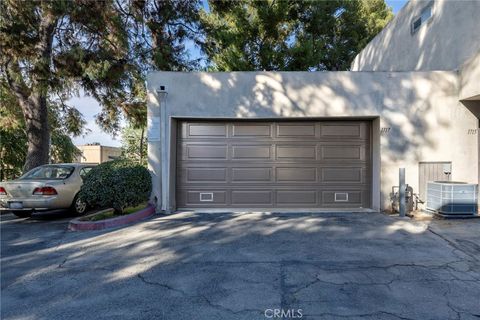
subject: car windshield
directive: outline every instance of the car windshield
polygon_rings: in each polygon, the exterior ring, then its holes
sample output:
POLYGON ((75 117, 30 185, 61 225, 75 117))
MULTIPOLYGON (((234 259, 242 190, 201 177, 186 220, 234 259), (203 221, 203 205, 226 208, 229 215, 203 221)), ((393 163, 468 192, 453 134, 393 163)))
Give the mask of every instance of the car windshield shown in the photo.
POLYGON ((43 167, 38 167, 26 173, 21 179, 32 180, 40 179, 57 180, 65 179, 69 177, 74 171, 74 167, 68 166, 41 166, 43 167))

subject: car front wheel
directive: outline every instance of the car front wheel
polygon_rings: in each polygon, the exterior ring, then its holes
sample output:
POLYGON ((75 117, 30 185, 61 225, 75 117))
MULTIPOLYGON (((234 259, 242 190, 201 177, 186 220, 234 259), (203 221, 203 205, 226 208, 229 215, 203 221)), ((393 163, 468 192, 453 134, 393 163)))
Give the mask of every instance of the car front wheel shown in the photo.
POLYGON ((79 215, 83 215, 87 210, 87 204, 77 195, 74 200, 71 208, 74 212, 75 214, 79 215))

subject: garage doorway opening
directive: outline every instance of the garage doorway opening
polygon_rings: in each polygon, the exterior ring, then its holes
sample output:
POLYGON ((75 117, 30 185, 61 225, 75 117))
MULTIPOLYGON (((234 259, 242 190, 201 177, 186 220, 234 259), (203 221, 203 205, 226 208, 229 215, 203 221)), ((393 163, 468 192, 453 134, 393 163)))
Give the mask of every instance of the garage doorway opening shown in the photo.
POLYGON ((200 119, 176 119, 172 135, 172 148, 174 163, 173 171, 175 208, 179 210, 217 209, 295 209, 299 208, 322 209, 360 209, 372 207, 372 162, 372 119, 291 120, 237 119, 208 120, 200 119))

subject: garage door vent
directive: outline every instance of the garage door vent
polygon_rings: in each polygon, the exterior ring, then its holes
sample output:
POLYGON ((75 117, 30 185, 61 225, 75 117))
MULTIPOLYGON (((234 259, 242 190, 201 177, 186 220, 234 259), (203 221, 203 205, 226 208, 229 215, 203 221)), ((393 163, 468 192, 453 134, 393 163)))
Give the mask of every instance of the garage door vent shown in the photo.
POLYGON ((344 192, 340 193, 335 193, 335 202, 348 202, 348 193, 343 193, 344 192))
POLYGON ((212 202, 213 200, 213 193, 200 193, 200 201, 205 202, 212 202))

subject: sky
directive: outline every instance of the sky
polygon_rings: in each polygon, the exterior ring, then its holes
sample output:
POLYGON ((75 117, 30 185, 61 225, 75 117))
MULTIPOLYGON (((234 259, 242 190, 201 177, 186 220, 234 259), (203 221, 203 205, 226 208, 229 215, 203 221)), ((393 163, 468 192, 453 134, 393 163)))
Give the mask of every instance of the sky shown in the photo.
MULTIPOLYGON (((95 122, 95 118, 96 114, 100 113, 101 109, 97 101, 91 97, 82 95, 79 97, 75 97, 69 100, 70 104, 76 107, 82 114, 87 122, 86 127, 89 133, 72 139, 76 145, 80 145, 97 142, 103 145, 110 146, 115 146, 119 147, 121 144, 121 136, 112 136, 102 131, 100 127, 95 122)), ((406 4, 407 0, 386 0, 387 5, 390 6, 395 14, 406 4)))

